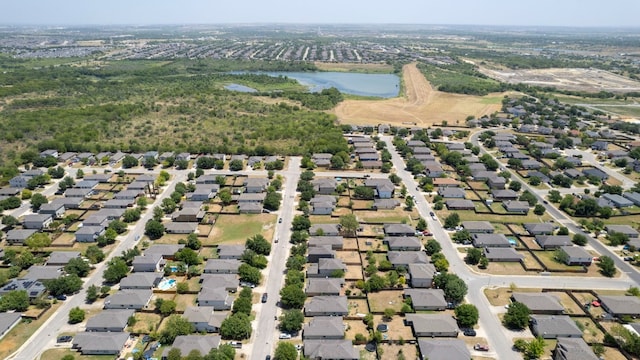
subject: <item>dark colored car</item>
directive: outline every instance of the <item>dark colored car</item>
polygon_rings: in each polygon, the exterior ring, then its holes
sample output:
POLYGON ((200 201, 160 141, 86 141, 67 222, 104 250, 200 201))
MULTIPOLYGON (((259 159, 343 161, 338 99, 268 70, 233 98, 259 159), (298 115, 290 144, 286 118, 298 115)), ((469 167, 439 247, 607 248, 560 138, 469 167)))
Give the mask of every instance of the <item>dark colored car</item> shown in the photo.
POLYGON ((267 293, 263 293, 261 298, 261 302, 264 303, 268 302, 267 301, 268 295, 267 293))
POLYGON ((70 342, 73 338, 72 336, 68 335, 63 335, 65 336, 60 336, 57 338, 57 342, 59 343, 63 343, 70 342))
POLYGON ((463 330, 463 335, 471 337, 475 337, 476 335, 476 331, 474 329, 468 328, 463 330))
POLYGON ((283 219, 282 221, 282 218, 279 218, 278 222, 281 223, 282 223, 283 219))
POLYGON ((56 299, 59 300, 66 300, 67 298, 68 297, 64 294, 63 294, 56 296, 56 299))

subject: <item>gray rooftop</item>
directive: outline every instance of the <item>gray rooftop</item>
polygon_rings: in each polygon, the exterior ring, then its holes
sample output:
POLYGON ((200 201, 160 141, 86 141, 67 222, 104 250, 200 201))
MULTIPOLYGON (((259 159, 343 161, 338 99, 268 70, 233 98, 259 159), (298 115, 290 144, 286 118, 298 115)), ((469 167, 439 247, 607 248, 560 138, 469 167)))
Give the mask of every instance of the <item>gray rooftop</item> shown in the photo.
POLYGON ((568 315, 531 315, 532 329, 535 336, 540 336, 544 338, 567 337, 582 337, 582 332, 568 315))
POLYGON ((532 312, 532 313, 544 311, 555 311, 560 312, 565 311, 563 307, 560 303, 560 301, 555 295, 546 293, 522 293, 514 292, 512 295, 513 300, 521 303, 527 306, 532 312))
POLYGON ((55 251, 51 253, 51 254, 48 260, 47 259, 47 264, 52 265, 60 265, 58 264, 66 265, 70 260, 75 258, 79 258, 81 252, 73 251, 55 251))
POLYGON ((340 337, 344 335, 345 327, 342 317, 336 316, 319 316, 313 318, 310 322, 304 325, 303 334, 303 338, 334 337, 340 337))
POLYGON ((459 329, 455 320, 451 315, 443 314, 422 314, 410 313, 405 315, 405 322, 413 327, 415 333, 440 333, 459 332, 459 329))
POLYGON ((603 295, 598 297, 603 306, 607 308, 611 312, 616 315, 635 315, 640 314, 640 298, 633 296, 607 296, 603 295))
POLYGON ((462 222, 462 227, 466 230, 472 233, 479 232, 494 232, 494 229, 490 222, 486 221, 466 221, 462 222))
POLYGON ((109 332, 82 332, 75 335, 72 343, 74 348, 79 348, 82 353, 93 353, 116 354, 120 352, 128 339, 130 334, 126 332, 117 333, 109 332))
POLYGON ((105 310, 89 319, 86 325, 87 331, 102 331, 102 329, 110 329, 114 328, 123 329, 127 326, 128 319, 135 314, 135 310, 131 309, 111 309, 109 310, 105 310))
POLYGON ((440 308, 444 309, 447 305, 447 301, 445 300, 444 293, 443 289, 404 289, 404 295, 410 297, 414 308, 428 307, 435 308, 440 308))
POLYGON ((176 337, 172 345, 165 348, 162 357, 165 358, 170 350, 174 348, 180 349, 181 354, 188 354, 192 351, 197 350, 201 354, 208 354, 213 349, 217 349, 221 341, 221 337, 216 335, 181 335, 176 337))
POLYGON ((359 352, 353 345, 351 340, 316 340, 308 339, 304 341, 304 356, 313 359, 323 359, 328 360, 332 359, 351 360, 358 360, 360 357, 359 352))
POLYGON ((418 345, 421 355, 420 359, 439 360, 467 360, 471 358, 471 355, 464 341, 459 339, 438 339, 418 338, 418 345))
POLYGON ((324 312, 329 313, 348 313, 347 296, 315 296, 309 301, 305 304, 304 309, 305 314, 310 313, 320 313, 324 312))
POLYGON ((593 352, 591 348, 583 339, 579 338, 559 338, 557 343, 556 350, 556 354, 560 357, 556 357, 557 359, 568 360, 598 360, 598 358, 593 352))

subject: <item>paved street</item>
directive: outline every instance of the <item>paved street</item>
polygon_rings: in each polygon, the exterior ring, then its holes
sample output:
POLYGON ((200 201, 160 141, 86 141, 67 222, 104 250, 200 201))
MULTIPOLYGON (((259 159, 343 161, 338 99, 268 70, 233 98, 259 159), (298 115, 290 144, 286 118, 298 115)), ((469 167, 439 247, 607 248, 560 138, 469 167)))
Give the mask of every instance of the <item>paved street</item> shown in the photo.
POLYGON ((89 286, 94 285, 101 286, 103 279, 102 275, 106 267, 106 263, 113 257, 118 256, 126 249, 133 248, 136 242, 135 237, 144 233, 144 228, 147 221, 152 218, 153 214, 152 210, 154 206, 159 205, 163 199, 169 196, 174 190, 176 183, 186 180, 186 171, 181 174, 172 177, 154 203, 149 205, 146 211, 138 222, 133 226, 129 228, 129 232, 124 236, 117 237, 119 241, 116 248, 110 252, 105 260, 96 266, 96 268, 85 281, 83 288, 78 294, 69 297, 55 313, 32 335, 30 339, 13 354, 7 359, 20 360, 29 360, 38 359, 43 351, 54 346, 58 332, 67 322, 69 311, 74 307, 84 305, 86 296, 86 290, 89 286))

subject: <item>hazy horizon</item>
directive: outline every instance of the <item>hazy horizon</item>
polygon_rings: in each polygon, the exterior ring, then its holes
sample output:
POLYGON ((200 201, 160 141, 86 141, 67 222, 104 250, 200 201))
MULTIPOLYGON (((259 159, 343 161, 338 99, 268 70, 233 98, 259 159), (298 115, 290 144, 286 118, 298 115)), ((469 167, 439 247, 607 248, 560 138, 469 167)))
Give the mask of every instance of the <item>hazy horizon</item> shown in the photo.
POLYGON ((253 0, 238 0, 234 2, 217 3, 205 0, 184 0, 179 3, 174 0, 135 1, 113 0, 64 0, 60 1, 40 0, 22 0, 5 3, 0 18, 0 25, 55 26, 97 26, 120 25, 137 26, 156 25, 202 25, 263 24, 362 24, 468 26, 572 27, 593 28, 636 28, 640 26, 637 16, 640 12, 640 1, 628 0, 611 0, 604 4, 595 0, 540 0, 535 3, 530 3, 499 0, 480 2, 476 0, 454 0, 446 3, 421 0, 398 0, 393 2, 378 0, 326 0, 321 3, 290 0, 276 0, 269 2, 253 0))

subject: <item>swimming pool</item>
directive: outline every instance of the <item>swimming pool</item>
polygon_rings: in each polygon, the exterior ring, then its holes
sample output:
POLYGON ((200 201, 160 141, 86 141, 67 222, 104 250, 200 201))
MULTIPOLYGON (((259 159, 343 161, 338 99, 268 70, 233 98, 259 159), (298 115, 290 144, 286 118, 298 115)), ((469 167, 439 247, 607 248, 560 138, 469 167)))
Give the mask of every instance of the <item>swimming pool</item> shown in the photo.
POLYGON ((516 238, 511 236, 507 236, 507 238, 511 246, 517 246, 517 240, 516 238))
POLYGON ((176 280, 174 279, 169 279, 163 278, 161 282, 158 285, 158 289, 163 290, 168 290, 176 286, 176 280))

